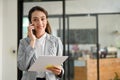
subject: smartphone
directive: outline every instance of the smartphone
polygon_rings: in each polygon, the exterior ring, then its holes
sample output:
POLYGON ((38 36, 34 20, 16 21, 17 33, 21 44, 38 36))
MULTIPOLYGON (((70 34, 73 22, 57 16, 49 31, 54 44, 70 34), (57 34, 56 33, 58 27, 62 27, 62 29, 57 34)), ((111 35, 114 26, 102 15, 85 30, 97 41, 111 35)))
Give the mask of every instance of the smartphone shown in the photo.
MULTIPOLYGON (((35 36, 36 32, 34 28, 32 31, 35 36)), ((34 26, 34 24, 31 25, 34 26)))
POLYGON ((34 28, 32 31, 35 36, 36 32, 34 28))

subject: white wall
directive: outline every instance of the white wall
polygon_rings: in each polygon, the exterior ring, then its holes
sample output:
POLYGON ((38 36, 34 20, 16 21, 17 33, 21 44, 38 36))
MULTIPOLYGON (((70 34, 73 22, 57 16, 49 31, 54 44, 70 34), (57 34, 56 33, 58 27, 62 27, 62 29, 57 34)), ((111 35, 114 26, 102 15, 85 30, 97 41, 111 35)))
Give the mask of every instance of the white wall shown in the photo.
POLYGON ((0 32, 2 31, 2 38, 0 40, 2 40, 2 53, 1 51, 2 55, 2 80, 17 80, 17 57, 16 58, 17 53, 13 54, 12 51, 13 49, 17 49, 17 0, 1 0, 3 1, 0 5, 2 4, 3 8, 2 6, 2 10, 3 14, 1 16, 0 14, 0 19, 2 16, 2 20, 1 23, 3 24, 0 32))
POLYGON ((3 0, 0 0, 0 80, 2 80, 2 50, 3 52, 2 47, 2 42, 3 38, 2 40, 3 35, 2 37, 3 33, 3 27, 2 29, 3 25, 3 7, 2 3, 3 5, 3 0))

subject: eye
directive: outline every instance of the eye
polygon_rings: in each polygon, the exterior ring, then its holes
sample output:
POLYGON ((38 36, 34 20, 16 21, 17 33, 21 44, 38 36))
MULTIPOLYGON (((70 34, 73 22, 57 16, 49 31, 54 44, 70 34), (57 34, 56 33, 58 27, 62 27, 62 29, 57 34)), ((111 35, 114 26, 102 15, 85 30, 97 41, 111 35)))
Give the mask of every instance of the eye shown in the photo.
POLYGON ((44 19, 46 18, 41 18, 42 21, 46 20, 44 19))
POLYGON ((37 21, 39 20, 35 18, 34 20, 33 18, 33 21, 37 21))

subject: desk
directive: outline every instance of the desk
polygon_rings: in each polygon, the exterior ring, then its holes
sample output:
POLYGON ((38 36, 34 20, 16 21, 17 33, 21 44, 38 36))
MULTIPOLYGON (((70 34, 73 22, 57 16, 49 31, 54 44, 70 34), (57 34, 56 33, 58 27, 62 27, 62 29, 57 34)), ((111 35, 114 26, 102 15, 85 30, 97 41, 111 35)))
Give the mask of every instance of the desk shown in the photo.
MULTIPOLYGON (((97 67, 96 59, 88 59, 84 60, 85 62, 85 66, 75 66, 74 69, 74 80, 97 80, 97 69, 96 65, 97 67)), ((100 59, 100 80, 110 80, 114 78, 115 76, 115 72, 117 72, 117 73, 120 77, 120 58, 106 58, 104 59, 100 59)), ((78 61, 80 61, 79 59, 78 61)))

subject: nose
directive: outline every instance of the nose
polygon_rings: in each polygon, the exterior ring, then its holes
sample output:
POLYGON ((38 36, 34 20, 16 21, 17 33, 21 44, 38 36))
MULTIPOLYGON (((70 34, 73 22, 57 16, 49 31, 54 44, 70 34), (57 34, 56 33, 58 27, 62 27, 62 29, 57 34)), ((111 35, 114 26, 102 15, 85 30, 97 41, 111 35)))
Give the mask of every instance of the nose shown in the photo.
POLYGON ((37 22, 37 26, 38 25, 42 26, 42 20, 40 18, 37 22))

